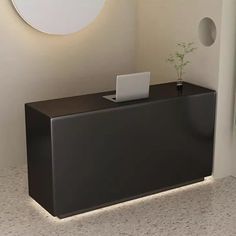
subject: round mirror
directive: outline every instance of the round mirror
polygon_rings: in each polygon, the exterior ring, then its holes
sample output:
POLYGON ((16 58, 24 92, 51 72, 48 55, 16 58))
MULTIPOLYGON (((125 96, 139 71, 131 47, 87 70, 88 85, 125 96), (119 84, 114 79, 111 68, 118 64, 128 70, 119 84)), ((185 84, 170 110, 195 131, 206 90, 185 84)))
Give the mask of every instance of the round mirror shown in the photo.
POLYGON ((207 17, 201 20, 199 26, 199 36, 200 40, 203 45, 208 47, 214 44, 215 40, 216 40, 217 32, 216 25, 212 19, 207 17))
POLYGON ((34 28, 42 32, 50 34, 60 35, 64 35, 74 33, 79 31, 85 27, 95 19, 101 11, 104 4, 105 0, 12 0, 13 4, 20 15, 26 22, 34 28))

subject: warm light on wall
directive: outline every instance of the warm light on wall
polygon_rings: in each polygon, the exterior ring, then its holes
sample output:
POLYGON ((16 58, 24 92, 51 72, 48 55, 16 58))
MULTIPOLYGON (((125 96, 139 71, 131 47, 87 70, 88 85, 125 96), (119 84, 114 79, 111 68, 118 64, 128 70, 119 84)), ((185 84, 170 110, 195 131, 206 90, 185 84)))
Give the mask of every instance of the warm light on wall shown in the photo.
POLYGON ((84 28, 94 20, 98 16, 102 9, 104 5, 105 0, 72 0, 68 1, 60 0, 34 0, 28 1, 16 0, 12 0, 14 6, 19 14, 29 25, 38 30, 45 33, 57 35, 65 35, 77 32, 84 28))

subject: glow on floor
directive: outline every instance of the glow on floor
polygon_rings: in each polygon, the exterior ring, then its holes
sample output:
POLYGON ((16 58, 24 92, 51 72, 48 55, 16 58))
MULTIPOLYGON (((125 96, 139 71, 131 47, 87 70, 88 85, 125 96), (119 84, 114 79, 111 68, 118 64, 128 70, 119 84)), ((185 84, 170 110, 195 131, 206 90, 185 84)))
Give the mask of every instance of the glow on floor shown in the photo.
POLYGON ((214 178, 212 177, 206 177, 204 181, 192 184, 177 188, 165 191, 155 194, 136 199, 120 203, 102 208, 84 213, 76 215, 62 219, 60 219, 51 215, 35 201, 32 199, 30 199, 30 205, 36 209, 41 215, 42 213, 42 217, 46 217, 51 223, 56 223, 60 224, 74 220, 79 220, 92 216, 99 215, 103 213, 106 213, 110 211, 113 211, 119 208, 124 207, 135 205, 148 201, 162 197, 168 196, 180 193, 184 191, 190 190, 195 188, 213 183, 214 183, 214 178))

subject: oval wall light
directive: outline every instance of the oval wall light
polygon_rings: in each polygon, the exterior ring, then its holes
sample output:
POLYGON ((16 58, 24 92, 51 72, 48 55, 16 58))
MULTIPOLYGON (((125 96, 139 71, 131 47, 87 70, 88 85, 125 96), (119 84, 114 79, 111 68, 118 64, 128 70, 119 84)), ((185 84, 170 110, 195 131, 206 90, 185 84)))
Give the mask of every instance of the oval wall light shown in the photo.
POLYGON ((29 25, 38 30, 45 33, 57 35, 65 35, 77 32, 84 28, 94 20, 98 15, 102 9, 104 5, 105 0, 12 0, 14 6, 19 14, 29 25))

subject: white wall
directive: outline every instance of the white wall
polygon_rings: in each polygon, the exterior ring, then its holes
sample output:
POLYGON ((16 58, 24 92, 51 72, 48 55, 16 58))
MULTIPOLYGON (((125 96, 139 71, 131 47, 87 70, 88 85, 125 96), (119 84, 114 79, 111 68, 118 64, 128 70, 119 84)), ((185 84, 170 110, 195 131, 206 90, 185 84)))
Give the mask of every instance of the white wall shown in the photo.
POLYGON ((233 117, 234 95, 235 65, 236 65, 235 54, 236 36, 235 38, 236 26, 236 0, 144 0, 146 1, 138 0, 138 41, 137 65, 139 70, 149 70, 153 73, 152 83, 159 83, 176 80, 175 71, 166 62, 169 53, 174 51, 176 42, 186 41, 189 42, 193 41, 197 43, 198 50, 191 58, 192 63, 188 68, 185 80, 217 90, 217 116, 215 142, 214 175, 216 178, 228 176, 233 173, 236 175, 236 149, 236 134, 233 140, 233 117), (200 20, 205 17, 210 17, 215 21, 217 28, 217 38, 215 44, 210 47, 205 47, 200 43, 198 35, 198 27, 200 20), (235 167, 232 173, 232 166, 235 167))
POLYGON ((236 0, 223 0, 222 19, 221 47, 220 56, 220 71, 219 75, 218 98, 218 104, 217 133, 216 146, 215 169, 216 176, 219 177, 226 176, 230 172, 236 177, 236 141, 234 121, 234 99, 235 95, 236 59, 236 0), (226 161, 231 157, 231 162, 226 161))
POLYGON ((33 101, 81 94, 107 90, 114 88, 114 78, 115 74, 120 73, 133 72, 134 68, 135 44, 135 34, 136 0, 112 0, 106 1, 105 7, 95 22, 83 31, 70 36, 61 37, 55 36, 50 36, 36 31, 24 23, 14 10, 9 0, 0 0, 0 7, 0 106, 1 110, 0 121, 0 167, 4 166, 17 165, 25 162, 26 158, 25 145, 24 114, 24 103, 33 101))
POLYGON ((184 80, 211 88, 216 89, 218 84, 219 60, 219 52, 220 42, 219 35, 213 47, 207 48, 200 44, 198 34, 198 27, 200 20, 206 16, 211 17, 216 22, 219 34, 220 32, 221 18, 222 0, 152 0, 139 0, 138 3, 138 49, 137 64, 139 70, 151 70, 153 77, 152 79, 153 83, 159 83, 176 80, 176 75, 174 69, 165 61, 169 54, 175 51, 175 46, 177 42, 196 42, 198 49, 191 58, 192 64, 188 69, 184 80))

